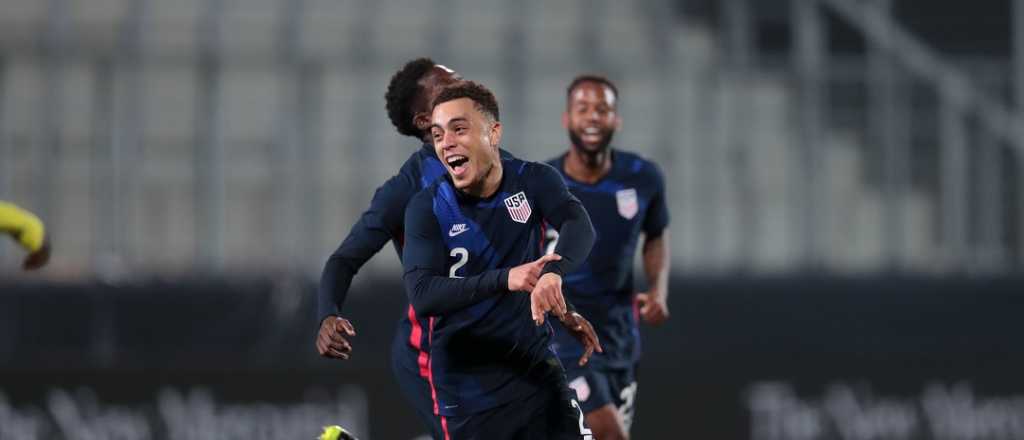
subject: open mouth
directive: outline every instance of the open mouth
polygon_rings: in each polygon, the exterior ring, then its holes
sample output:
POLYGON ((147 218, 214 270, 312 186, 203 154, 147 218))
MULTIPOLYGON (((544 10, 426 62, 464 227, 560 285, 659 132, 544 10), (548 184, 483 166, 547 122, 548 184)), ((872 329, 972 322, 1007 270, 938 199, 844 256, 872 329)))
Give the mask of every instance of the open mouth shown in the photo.
POLYGON ((468 162, 468 157, 461 155, 453 155, 446 158, 446 162, 449 167, 452 171, 455 176, 460 176, 466 171, 468 162))
POLYGON ((581 134, 581 138, 586 141, 590 143, 595 143, 601 141, 603 137, 603 132, 600 128, 596 127, 587 127, 582 130, 581 134))

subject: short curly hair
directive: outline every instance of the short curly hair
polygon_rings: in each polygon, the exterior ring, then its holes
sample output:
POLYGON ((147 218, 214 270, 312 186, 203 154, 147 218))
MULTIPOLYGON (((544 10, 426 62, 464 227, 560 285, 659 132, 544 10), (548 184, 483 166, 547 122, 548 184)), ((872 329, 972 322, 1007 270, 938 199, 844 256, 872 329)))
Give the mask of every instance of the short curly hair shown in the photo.
POLYGON ((433 107, 445 102, 463 98, 468 98, 472 100, 476 109, 490 118, 494 121, 500 121, 499 109, 497 101, 494 94, 487 88, 481 84, 473 81, 464 80, 452 84, 444 88, 434 100, 433 107))
POLYGON ((613 82, 605 76, 594 74, 586 74, 575 77, 567 88, 567 99, 571 99, 574 89, 583 83, 590 82, 606 86, 613 92, 616 102, 619 100, 619 91, 613 82))
POLYGON ((419 80, 425 76, 436 64, 432 59, 424 57, 411 60, 392 76, 385 95, 387 113, 390 120, 400 134, 419 138, 422 134, 413 122, 414 112, 413 106, 417 97, 421 91, 419 80))

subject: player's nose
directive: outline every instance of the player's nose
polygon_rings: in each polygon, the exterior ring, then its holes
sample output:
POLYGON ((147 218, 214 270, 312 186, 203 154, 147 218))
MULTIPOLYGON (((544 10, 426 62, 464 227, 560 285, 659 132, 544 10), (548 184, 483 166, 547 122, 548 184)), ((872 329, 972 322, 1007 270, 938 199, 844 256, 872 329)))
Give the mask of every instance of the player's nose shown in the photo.
POLYGON ((451 149, 455 147, 455 137, 450 130, 445 132, 440 141, 439 144, 440 147, 443 151, 451 149))

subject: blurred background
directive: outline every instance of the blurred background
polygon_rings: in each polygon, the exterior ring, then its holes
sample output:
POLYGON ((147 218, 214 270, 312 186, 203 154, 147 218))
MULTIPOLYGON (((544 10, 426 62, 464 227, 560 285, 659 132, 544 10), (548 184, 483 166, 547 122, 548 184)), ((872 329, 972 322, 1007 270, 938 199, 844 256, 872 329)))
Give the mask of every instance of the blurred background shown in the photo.
POLYGON ((391 74, 412 58, 428 56, 495 90, 506 128, 503 147, 523 158, 543 161, 568 149, 560 119, 568 83, 577 73, 602 72, 619 85, 624 125, 612 144, 655 160, 665 173, 672 218, 671 321, 661 328, 646 328, 634 437, 646 439, 1024 439, 1024 354, 1017 344, 1024 301, 1024 113, 1024 0, 552 0, 172 0, 0 0, 0 197, 36 212, 47 225, 55 255, 41 272, 19 272, 23 251, 10 242, 0 246, 0 439, 312 439, 324 424, 342 423, 365 439, 412 439, 422 431, 392 382, 387 358, 392 332, 404 306, 397 255, 387 247, 358 274, 345 311, 360 333, 350 362, 321 360, 315 353, 315 287, 324 262, 381 185, 419 145, 395 132, 384 112, 384 92, 391 74))

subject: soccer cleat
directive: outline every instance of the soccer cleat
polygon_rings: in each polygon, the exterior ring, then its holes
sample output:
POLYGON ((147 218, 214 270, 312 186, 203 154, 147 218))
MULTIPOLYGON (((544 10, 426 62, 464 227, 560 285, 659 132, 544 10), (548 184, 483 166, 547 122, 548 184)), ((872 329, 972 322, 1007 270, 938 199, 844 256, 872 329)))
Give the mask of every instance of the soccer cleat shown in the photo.
POLYGON ((323 427, 323 432, 316 440, 359 440, 343 428, 337 425, 332 425, 323 427))

